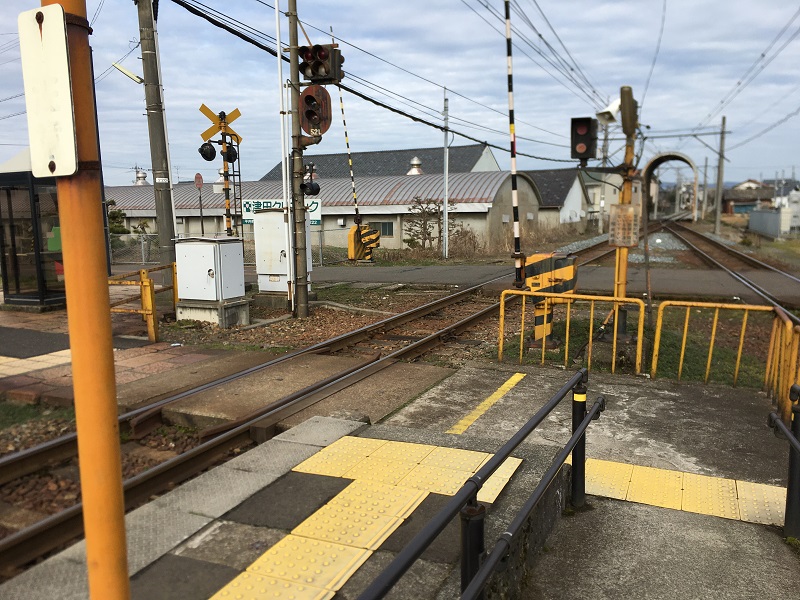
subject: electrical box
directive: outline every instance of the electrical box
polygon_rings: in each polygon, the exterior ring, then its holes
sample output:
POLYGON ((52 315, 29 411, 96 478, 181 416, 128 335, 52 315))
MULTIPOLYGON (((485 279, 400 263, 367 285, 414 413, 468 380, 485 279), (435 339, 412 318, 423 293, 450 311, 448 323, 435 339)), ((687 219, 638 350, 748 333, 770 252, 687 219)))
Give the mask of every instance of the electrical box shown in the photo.
MULTIPOLYGON (((289 232, 286 212, 282 209, 263 209, 255 211, 253 220, 258 286, 260 292, 277 292, 286 293, 289 288, 290 275, 293 269, 292 260, 292 254, 289 250, 289 232)), ((309 285, 312 262, 310 229, 308 220, 306 220, 306 257, 309 285)))
POLYGON ((227 237, 225 238, 178 238, 175 243, 177 276, 178 282, 178 295, 180 300, 195 300, 218 301, 245 296, 244 280, 243 244, 241 238, 227 237))

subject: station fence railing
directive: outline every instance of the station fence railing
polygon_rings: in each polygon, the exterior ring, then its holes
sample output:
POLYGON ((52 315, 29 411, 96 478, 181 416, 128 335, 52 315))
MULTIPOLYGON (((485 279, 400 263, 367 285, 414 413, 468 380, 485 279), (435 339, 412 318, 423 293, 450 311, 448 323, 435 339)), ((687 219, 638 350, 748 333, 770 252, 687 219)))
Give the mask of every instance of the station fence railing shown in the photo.
POLYGON ((800 326, 796 325, 797 320, 779 308, 769 306, 705 302, 663 301, 658 306, 656 323, 650 327, 645 326, 645 304, 641 299, 564 293, 560 294, 507 289, 501 295, 498 343, 498 360, 503 361, 506 346, 510 345, 518 354, 518 362, 561 363, 566 368, 582 362, 590 371, 594 367, 617 372, 623 361, 628 372, 653 378, 665 377, 762 388, 774 402, 784 424, 789 424, 791 417, 790 387, 800 383, 800 326), (552 328, 555 336, 561 338, 554 342, 531 340, 528 314, 532 302, 540 315, 553 310, 552 328), (522 302, 506 304, 505 298, 520 295, 522 302), (627 317, 638 314, 637 318, 631 320, 629 333, 627 317))
POLYGON ((498 570, 543 497, 558 475, 564 464, 572 453, 570 500, 573 506, 582 507, 585 501, 585 454, 586 432, 592 420, 597 419, 605 408, 605 400, 601 395, 587 411, 587 392, 588 370, 584 368, 577 371, 547 403, 515 434, 455 493, 447 504, 422 528, 359 596, 359 600, 376 600, 384 597, 445 528, 456 515, 461 515, 461 599, 481 598, 483 590, 492 574, 498 570), (486 508, 477 501, 477 494, 486 481, 571 391, 572 393, 572 436, 555 456, 539 483, 488 554, 484 553, 484 532, 486 508))
POLYGON ((140 314, 147 325, 148 339, 152 342, 159 341, 158 316, 155 294, 172 291, 171 297, 173 310, 175 310, 178 300, 177 293, 177 272, 175 263, 167 265, 142 269, 109 277, 108 284, 111 288, 116 286, 138 288, 135 294, 120 296, 113 293, 110 305, 112 313, 140 314), (152 273, 166 270, 171 270, 171 285, 157 287, 151 277, 152 273), (138 309, 127 306, 135 303, 139 304, 138 309))

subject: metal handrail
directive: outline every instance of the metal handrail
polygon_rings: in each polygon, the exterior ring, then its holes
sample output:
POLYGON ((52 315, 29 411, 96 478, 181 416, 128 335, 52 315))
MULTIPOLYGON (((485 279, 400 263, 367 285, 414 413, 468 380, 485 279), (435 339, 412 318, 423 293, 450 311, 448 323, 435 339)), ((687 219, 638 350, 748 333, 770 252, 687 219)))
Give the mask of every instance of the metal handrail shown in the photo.
MULTIPOLYGON (((601 395, 592 406, 568 442, 555 458, 553 462, 523 507, 518 513, 508 528, 498 539, 494 547, 487 557, 483 564, 462 594, 462 600, 470 600, 478 598, 489 579, 500 563, 510 550, 513 538, 524 526, 526 521, 535 509, 545 493, 552 483, 569 455, 582 439, 591 421, 599 417, 599 413, 605 409, 605 398, 601 395)), ((572 461, 577 464, 577 459, 572 461)))
POLYGON ((421 555, 450 522, 469 503, 474 501, 478 491, 491 475, 549 414, 568 393, 580 385, 585 385, 588 379, 588 370, 584 368, 577 371, 552 398, 462 486, 451 499, 399 553, 393 560, 360 595, 358 600, 375 600, 384 596, 421 555))
POLYGON ((787 427, 778 413, 771 412, 768 419, 768 425, 772 428, 777 428, 790 443, 788 477, 783 532, 785 537, 790 538, 800 539, 800 438, 800 403, 800 385, 794 383, 789 389, 789 399, 792 404, 791 409, 791 420, 790 427, 787 427))

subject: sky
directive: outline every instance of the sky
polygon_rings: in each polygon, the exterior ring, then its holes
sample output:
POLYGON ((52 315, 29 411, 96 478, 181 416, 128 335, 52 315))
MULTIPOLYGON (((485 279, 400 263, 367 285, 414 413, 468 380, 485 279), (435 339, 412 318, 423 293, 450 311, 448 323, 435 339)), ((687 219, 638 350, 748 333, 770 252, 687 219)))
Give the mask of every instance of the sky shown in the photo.
MULTIPOLYGON (((569 157, 570 118, 592 116, 619 96, 621 86, 630 86, 640 106, 641 138, 636 145, 640 168, 659 152, 682 152, 697 164, 701 183, 706 158, 710 185, 715 181, 722 115, 727 116, 725 182, 790 177, 800 162, 800 76, 800 5, 776 0, 636 0, 516 0, 511 3, 513 82, 518 169, 566 168, 578 164, 569 157), (662 137, 692 133, 699 137, 662 137)), ((401 2, 297 0, 299 17, 311 43, 330 43, 331 27, 345 59, 345 85, 408 114, 442 125, 444 97, 447 93, 451 130, 499 146, 491 150, 503 169, 510 169, 507 66, 503 1, 495 0, 407 0, 401 2)), ((280 87, 276 58, 202 19, 169 0, 161 0, 157 23, 173 181, 191 181, 199 171, 207 182, 215 180, 222 161, 206 162, 199 156, 200 135, 211 123, 198 109, 203 102, 215 112, 239 109, 242 115, 231 125, 242 137, 240 164, 243 180, 257 180, 280 161, 280 87)), ((128 185, 135 179, 135 167, 150 169, 150 154, 143 88, 110 66, 114 61, 141 76, 137 7, 132 0, 86 0, 94 62, 102 163, 105 185, 128 185)), ((41 6, 36 0, 0 0, 0 117, 5 135, 0 143, 0 164, 25 148, 28 134, 16 22, 19 13, 41 6)), ((343 98, 350 147, 354 152, 444 146, 444 133, 345 92, 343 98)), ((232 19, 273 48, 276 31, 274 0, 185 0, 211 13, 232 19)), ((337 87, 329 85, 334 107, 332 127, 309 153, 346 152, 337 87)), ((620 164, 624 153, 620 126, 611 126, 610 164, 620 164)), ((659 170, 663 181, 691 178, 691 170, 673 161, 659 170)), ((282 46, 288 46, 288 19, 280 17, 282 46)), ((454 133, 446 141, 456 146, 474 142, 454 133)))

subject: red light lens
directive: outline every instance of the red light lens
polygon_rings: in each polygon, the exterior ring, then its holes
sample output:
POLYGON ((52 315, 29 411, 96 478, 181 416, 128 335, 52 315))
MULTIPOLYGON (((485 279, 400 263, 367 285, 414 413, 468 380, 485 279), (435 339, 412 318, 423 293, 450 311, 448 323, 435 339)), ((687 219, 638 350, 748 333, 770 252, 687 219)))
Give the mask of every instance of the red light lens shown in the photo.
POLYGON ((588 126, 585 124, 581 123, 576 126, 576 133, 579 135, 586 135, 588 132, 588 126))
POLYGON ((576 145, 575 149, 579 154, 583 154, 587 151, 587 147, 585 143, 580 143, 576 145))

